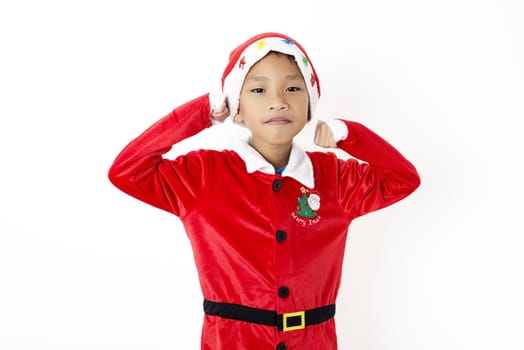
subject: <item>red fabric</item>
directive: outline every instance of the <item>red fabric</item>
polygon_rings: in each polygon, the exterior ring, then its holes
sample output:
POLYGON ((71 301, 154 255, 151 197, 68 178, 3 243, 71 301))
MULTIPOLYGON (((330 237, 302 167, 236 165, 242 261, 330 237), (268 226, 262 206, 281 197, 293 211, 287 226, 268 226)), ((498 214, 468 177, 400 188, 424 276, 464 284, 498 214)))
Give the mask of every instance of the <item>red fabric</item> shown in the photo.
MULTIPOLYGON (((338 159, 333 153, 308 152, 314 167, 315 189, 308 189, 292 178, 258 172, 247 174, 243 160, 233 151, 198 150, 168 161, 162 157, 176 143, 210 126, 208 96, 204 95, 176 109, 153 125, 128 145, 117 157, 109 172, 111 182, 127 194, 180 217, 191 242, 204 298, 213 301, 231 303, 282 312, 294 312, 335 303, 341 279, 341 271, 348 226, 354 218, 389 205, 407 196, 417 188, 420 180, 414 166, 384 140, 361 124, 344 120, 349 130, 347 140, 339 143, 339 147, 362 161, 338 159), (313 219, 298 215, 302 191, 318 194, 321 203, 313 219), (288 286, 290 293, 287 298, 278 297, 277 291, 280 286, 288 286), (288 237, 284 242, 278 242, 275 237, 277 230, 284 230, 288 237), (272 186, 274 179, 281 179, 281 189, 275 192, 272 186)), ((205 315, 202 336, 202 349, 216 350, 275 349, 278 343, 284 342, 288 349, 337 349, 334 318, 321 324, 290 332, 278 332, 276 328, 205 315)))

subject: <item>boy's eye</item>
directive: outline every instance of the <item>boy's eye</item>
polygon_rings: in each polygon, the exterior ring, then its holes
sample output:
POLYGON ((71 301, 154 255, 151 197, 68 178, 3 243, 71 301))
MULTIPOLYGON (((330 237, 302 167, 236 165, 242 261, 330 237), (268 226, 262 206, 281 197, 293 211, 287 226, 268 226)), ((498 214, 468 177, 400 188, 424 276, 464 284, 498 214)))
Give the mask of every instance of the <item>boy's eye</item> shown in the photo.
POLYGON ((296 92, 301 90, 301 88, 300 87, 292 86, 293 87, 289 87, 288 86, 287 91, 292 92, 296 92))
POLYGON ((251 92, 259 94, 257 93, 263 93, 264 91, 264 89, 262 88, 255 88, 250 90, 252 91, 251 92))

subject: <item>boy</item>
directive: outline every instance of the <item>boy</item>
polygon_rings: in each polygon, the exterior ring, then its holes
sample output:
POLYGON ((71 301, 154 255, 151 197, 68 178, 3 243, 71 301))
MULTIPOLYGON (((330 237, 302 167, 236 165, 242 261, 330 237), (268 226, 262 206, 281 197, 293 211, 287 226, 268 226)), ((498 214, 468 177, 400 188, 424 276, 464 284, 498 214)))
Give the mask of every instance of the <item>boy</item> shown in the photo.
POLYGON ((206 94, 180 106, 146 130, 122 150, 108 173, 113 184, 131 196, 176 215, 181 219, 191 242, 204 298, 204 324, 200 347, 207 350, 234 349, 316 349, 326 350, 337 349, 334 316, 348 226, 354 218, 397 202, 414 191, 420 182, 416 169, 391 145, 361 124, 343 120, 318 124, 313 142, 322 147, 338 147, 356 158, 345 161, 328 152, 304 152, 292 141, 313 115, 320 92, 318 77, 304 49, 290 37, 277 33, 263 33, 248 40, 233 51, 222 78, 224 101, 215 102, 206 94), (163 157, 173 145, 229 117, 250 130, 250 139, 234 150, 197 150, 170 160, 163 157))

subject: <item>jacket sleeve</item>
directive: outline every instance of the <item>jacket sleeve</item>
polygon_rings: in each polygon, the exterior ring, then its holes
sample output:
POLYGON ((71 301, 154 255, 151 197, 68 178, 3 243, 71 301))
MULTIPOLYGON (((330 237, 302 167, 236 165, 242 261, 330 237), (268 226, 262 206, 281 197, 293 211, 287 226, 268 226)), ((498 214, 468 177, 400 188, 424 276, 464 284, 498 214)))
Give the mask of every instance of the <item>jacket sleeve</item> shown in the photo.
POLYGON ((420 184, 420 178, 416 169, 399 151, 378 135, 360 123, 342 120, 347 127, 348 133, 346 139, 336 145, 356 159, 339 160, 339 200, 343 208, 352 217, 357 217, 390 205, 404 198, 417 189, 420 184))
POLYGON ((206 175, 206 168, 205 159, 197 152, 190 152, 190 154, 178 157, 174 160, 170 160, 163 157, 176 143, 194 135, 211 125, 208 93, 184 104, 174 110, 151 126, 127 145, 118 155, 111 166, 108 173, 109 180, 118 188, 129 195, 156 207, 178 215, 183 215, 192 204, 198 193, 204 184, 206 175))

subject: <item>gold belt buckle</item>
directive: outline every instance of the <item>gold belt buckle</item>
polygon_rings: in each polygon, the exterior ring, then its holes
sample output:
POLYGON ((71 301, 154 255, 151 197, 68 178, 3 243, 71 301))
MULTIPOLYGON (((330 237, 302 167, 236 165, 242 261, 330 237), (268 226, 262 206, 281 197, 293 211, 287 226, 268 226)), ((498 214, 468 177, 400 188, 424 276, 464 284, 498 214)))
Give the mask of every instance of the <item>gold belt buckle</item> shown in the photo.
POLYGON ((283 316, 283 332, 292 331, 302 329, 306 328, 305 327, 305 311, 301 311, 297 312, 289 313, 284 313, 283 316), (293 317, 300 317, 300 323, 299 325, 291 326, 287 326, 288 321, 289 320, 287 319, 293 317))

